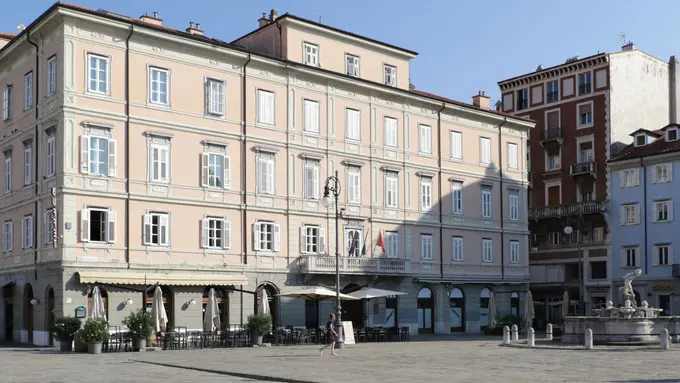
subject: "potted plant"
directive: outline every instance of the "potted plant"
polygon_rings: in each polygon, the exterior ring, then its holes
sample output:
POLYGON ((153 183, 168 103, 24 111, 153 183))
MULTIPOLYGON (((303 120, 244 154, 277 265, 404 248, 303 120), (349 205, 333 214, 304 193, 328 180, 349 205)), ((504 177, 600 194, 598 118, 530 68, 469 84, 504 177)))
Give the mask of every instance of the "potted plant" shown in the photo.
POLYGON ((54 336, 60 343, 60 350, 64 352, 69 352, 73 351, 73 341, 74 341, 76 332, 81 328, 81 320, 78 318, 70 316, 65 317, 59 318, 55 321, 55 324, 52 329, 54 336))
POLYGON ((127 327, 133 338, 133 350, 138 351, 146 348, 146 343, 147 339, 153 332, 153 318, 151 313, 140 309, 136 312, 131 313, 121 322, 127 327))
POLYGON ((262 346, 263 336, 267 334, 271 331, 272 321, 272 317, 268 314, 253 314, 248 317, 247 322, 247 330, 251 337, 253 345, 258 346, 262 346))
POLYGON ((108 342, 109 338, 108 323, 102 318, 88 318, 85 323, 83 328, 82 335, 83 339, 88 346, 88 352, 92 354, 101 354, 103 342, 108 342))

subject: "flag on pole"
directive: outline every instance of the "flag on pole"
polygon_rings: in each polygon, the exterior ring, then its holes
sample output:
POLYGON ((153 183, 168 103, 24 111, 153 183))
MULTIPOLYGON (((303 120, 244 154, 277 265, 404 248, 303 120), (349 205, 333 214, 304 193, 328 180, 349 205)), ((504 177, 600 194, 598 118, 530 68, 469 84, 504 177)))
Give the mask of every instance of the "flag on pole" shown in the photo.
POLYGON ((380 248, 383 253, 385 253, 385 247, 383 238, 382 233, 382 232, 380 229, 376 245, 380 248))
POLYGON ((368 233, 366 233, 363 244, 362 248, 361 255, 364 256, 366 255, 366 243, 368 235, 368 233))

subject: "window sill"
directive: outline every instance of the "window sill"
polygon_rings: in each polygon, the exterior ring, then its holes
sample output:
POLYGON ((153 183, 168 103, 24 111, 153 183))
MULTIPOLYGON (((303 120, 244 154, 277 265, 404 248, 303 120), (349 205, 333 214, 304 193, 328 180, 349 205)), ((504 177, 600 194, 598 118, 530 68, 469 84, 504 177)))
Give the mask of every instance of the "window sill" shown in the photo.
POLYGON ((100 242, 86 241, 82 241, 84 242, 80 242, 86 247, 95 248, 108 248, 112 247, 114 243, 110 242, 100 242))
POLYGON ((463 158, 461 157, 450 157, 449 159, 450 161, 459 162, 463 162, 463 158))
MULTIPOLYGON (((228 249, 224 248, 211 247, 207 247, 202 249, 205 250, 203 251, 210 253, 222 253, 226 251, 228 249)), ((152 245, 151 247, 153 247, 152 245)))
POLYGON ((308 135, 316 136, 320 136, 321 135, 320 131, 312 131, 304 130, 303 128, 303 134, 308 135))
POLYGON ((255 125, 258 126, 263 126, 268 128, 272 128, 276 126, 275 122, 268 122, 256 121, 255 125))
POLYGON ((149 183, 154 184, 164 185, 168 185, 170 184, 170 180, 150 180, 152 179, 148 180, 149 183))
POLYGON ((261 251, 255 251, 256 256, 266 256, 271 257, 276 256, 276 252, 270 251, 263 251, 259 250, 261 251))
POLYGON ((204 116, 209 117, 217 119, 223 119, 225 118, 225 114, 223 113, 210 112, 206 112, 204 116))
POLYGON ((85 92, 86 95, 91 96, 97 98, 106 99, 110 99, 112 98, 111 94, 107 92, 107 93, 96 92, 90 91, 89 90, 85 92))
POLYGON ((435 260, 433 259, 423 259, 421 258, 420 262, 422 263, 431 264, 435 263, 435 260))
POLYGON ((594 125, 594 123, 589 123, 591 124, 581 125, 577 125, 577 130, 585 129, 590 128, 592 128, 594 125))
POLYGON ((146 244, 145 245, 144 243, 144 247, 145 247, 147 251, 170 251, 171 246, 169 245, 146 244))
POLYGON ((665 224, 673 222, 670 220, 656 220, 658 221, 654 221, 651 223, 660 224, 665 224))
POLYGON ((451 262, 455 265, 459 265, 464 264, 465 260, 464 262, 464 258, 463 260, 454 260, 451 262))
POLYGON ((171 108, 171 107, 170 103, 163 103, 159 102, 147 101, 147 106, 155 107, 161 109, 167 109, 171 108))

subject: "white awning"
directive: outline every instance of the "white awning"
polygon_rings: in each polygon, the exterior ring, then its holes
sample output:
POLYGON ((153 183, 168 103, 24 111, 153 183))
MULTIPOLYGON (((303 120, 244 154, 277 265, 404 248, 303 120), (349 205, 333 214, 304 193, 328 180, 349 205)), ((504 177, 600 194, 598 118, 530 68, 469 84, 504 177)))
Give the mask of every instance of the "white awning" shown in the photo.
POLYGON ((190 274, 181 272, 175 273, 148 273, 120 270, 113 271, 78 271, 79 282, 93 284, 97 283, 108 284, 133 285, 153 285, 157 284, 175 286, 220 286, 248 284, 248 279, 244 276, 240 274, 225 273, 215 274, 205 274, 198 272, 190 274))

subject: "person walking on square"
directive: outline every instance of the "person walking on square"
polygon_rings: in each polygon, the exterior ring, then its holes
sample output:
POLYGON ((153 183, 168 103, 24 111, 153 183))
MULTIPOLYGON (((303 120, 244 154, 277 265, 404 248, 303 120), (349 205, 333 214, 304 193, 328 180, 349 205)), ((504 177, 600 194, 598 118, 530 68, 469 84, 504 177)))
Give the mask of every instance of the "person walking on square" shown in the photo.
POLYGON ((332 356, 336 356, 339 355, 335 353, 335 344, 338 338, 338 335, 335 329, 335 315, 331 312, 330 319, 326 325, 326 332, 327 344, 320 348, 320 354, 323 355, 324 350, 330 346, 332 356))

